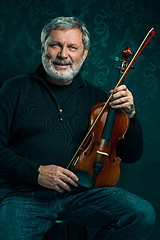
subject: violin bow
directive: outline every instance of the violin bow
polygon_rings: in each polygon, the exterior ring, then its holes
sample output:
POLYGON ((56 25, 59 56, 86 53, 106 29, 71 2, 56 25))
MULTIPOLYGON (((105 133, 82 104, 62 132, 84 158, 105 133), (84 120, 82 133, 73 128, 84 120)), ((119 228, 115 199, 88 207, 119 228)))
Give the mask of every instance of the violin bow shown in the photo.
MULTIPOLYGON (((75 166, 79 159, 79 158, 84 150, 92 134, 98 123, 100 119, 100 118, 108 106, 111 98, 113 94, 113 91, 112 91, 108 99, 101 110, 99 114, 94 122, 91 126, 89 130, 79 147, 69 164, 68 163, 67 169, 69 169, 69 168, 73 162, 75 158, 76 158, 76 161, 75 161, 73 166, 75 166), (77 159, 76 157, 77 156, 77 159)), ((154 35, 155 33, 154 28, 153 28, 151 29, 150 29, 141 43, 139 47, 133 57, 123 74, 115 87, 115 89, 122 83, 126 75, 136 60, 148 43, 154 35), (149 37, 150 33, 152 35, 149 37)))

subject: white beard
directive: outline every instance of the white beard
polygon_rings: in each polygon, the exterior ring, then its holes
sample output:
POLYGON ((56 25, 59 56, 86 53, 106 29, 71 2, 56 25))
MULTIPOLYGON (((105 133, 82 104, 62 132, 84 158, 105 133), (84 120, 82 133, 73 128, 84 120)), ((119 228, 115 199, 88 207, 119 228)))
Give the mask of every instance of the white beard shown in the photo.
MULTIPOLYGON (((69 83, 79 72, 83 64, 83 60, 78 66, 78 64, 76 65, 72 63, 70 63, 70 69, 66 72, 60 71, 53 68, 52 65, 56 60, 59 61, 61 61, 58 59, 52 59, 45 53, 43 53, 42 56, 42 63, 44 68, 46 72, 50 78, 50 81, 54 83, 55 84, 61 85, 69 83)), ((64 60, 61 60, 62 61, 64 62, 64 60)))

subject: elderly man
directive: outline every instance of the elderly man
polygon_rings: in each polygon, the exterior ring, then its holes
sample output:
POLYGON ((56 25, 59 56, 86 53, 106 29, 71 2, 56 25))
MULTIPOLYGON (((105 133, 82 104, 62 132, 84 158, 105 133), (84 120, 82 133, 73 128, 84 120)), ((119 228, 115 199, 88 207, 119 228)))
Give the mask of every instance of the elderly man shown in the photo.
MULTIPOLYGON (((67 167, 88 129, 89 115, 90 109, 97 103, 106 101, 107 97, 105 92, 93 86, 82 79, 79 72, 87 56, 89 48, 89 34, 85 26, 79 19, 70 17, 59 17, 54 19, 42 29, 41 40, 42 62, 35 73, 16 77, 5 82, 0 91, 0 192, 0 219, 1 227, 0 240, 33 240, 43 239, 46 233, 54 224, 55 220, 60 218, 89 227, 95 227, 99 229, 94 237, 94 240, 108 239, 125 240, 142 240, 148 238, 154 225, 155 213, 150 203, 118 187, 110 187, 89 189, 79 184, 80 180, 76 174, 67 167)), ((141 157, 143 146, 143 140, 141 127, 136 115, 132 94, 124 84, 114 90, 110 105, 114 109, 123 109, 130 119, 130 125, 124 140, 118 142, 116 152, 123 162, 135 162, 141 157)))

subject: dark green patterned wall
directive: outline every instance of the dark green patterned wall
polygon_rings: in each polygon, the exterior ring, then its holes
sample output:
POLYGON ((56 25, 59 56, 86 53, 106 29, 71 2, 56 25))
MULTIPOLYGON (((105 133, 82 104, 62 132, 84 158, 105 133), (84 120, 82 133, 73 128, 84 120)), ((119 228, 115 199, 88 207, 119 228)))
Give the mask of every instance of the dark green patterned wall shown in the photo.
POLYGON ((157 219, 154 231, 151 240, 160 240, 160 181, 159 177, 160 173, 160 154, 159 150, 160 138, 160 106, 160 38, 160 4, 159 0, 141 0, 137 1, 129 0, 57 0, 0 0, 0 45, 1 49, 0 68, 0 83, 2 84, 6 79, 15 75, 34 70, 40 62, 40 32, 44 24, 56 16, 77 16, 85 21, 91 34, 91 46, 88 58, 83 69, 83 75, 88 81, 92 81, 101 88, 106 88, 107 92, 114 86, 118 78, 118 72, 112 68, 115 55, 120 57, 123 49, 127 46, 131 47, 133 54, 136 50, 146 34, 154 26, 156 34, 144 50, 138 59, 135 65, 135 69, 129 72, 125 81, 135 98, 137 112, 143 127, 145 144, 143 156, 139 163, 122 166, 122 173, 119 185, 150 201, 153 205, 157 214, 157 219))

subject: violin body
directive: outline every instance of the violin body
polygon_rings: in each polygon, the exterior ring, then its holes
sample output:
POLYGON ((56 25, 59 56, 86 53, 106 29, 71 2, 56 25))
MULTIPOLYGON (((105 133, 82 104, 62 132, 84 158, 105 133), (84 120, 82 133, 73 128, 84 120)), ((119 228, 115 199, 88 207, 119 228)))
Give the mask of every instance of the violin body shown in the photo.
MULTIPOLYGON (((86 147, 82 154, 79 157, 76 163, 77 154, 71 166, 71 168, 75 174, 79 177, 79 181, 80 185, 90 188, 90 187, 99 188, 99 187, 114 186, 118 182, 120 175, 120 164, 121 160, 116 154, 116 148, 117 142, 121 139, 123 139, 126 132, 129 126, 129 118, 127 114, 122 110, 113 110, 108 107, 103 114, 99 121, 95 130, 92 134, 86 147), (108 117, 109 109, 115 111, 116 111, 115 119, 111 139, 106 139, 102 137, 105 125, 108 117), (75 161, 76 162, 75 167, 74 165, 75 161)), ((92 125, 103 107, 105 103, 100 103, 96 105, 91 109, 90 118, 90 126, 92 125)))

